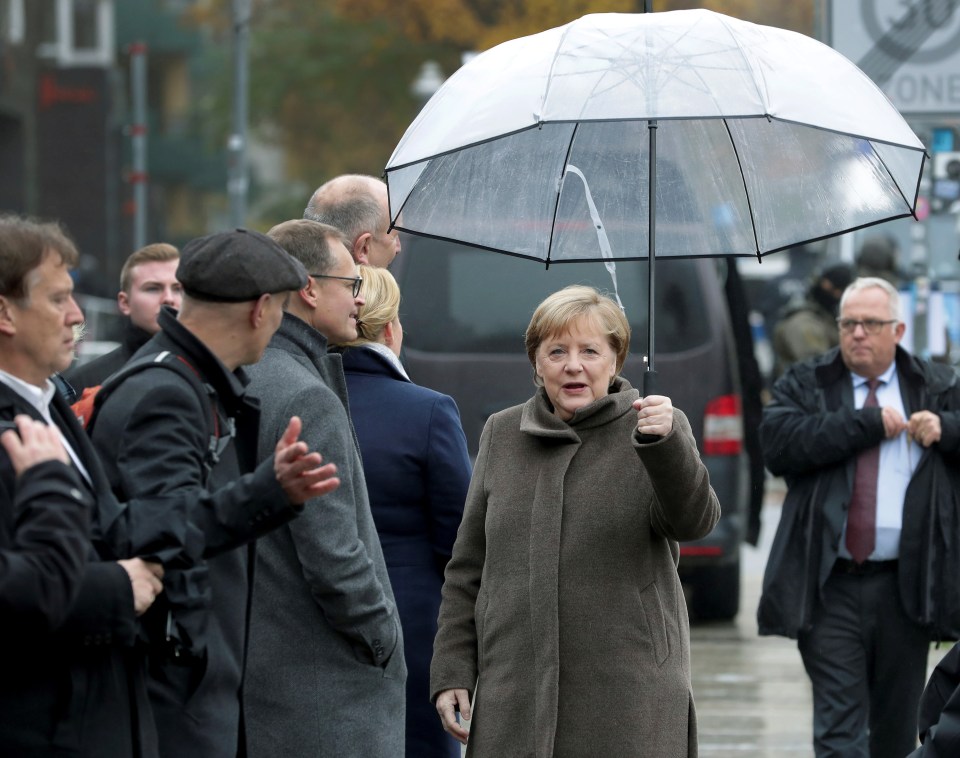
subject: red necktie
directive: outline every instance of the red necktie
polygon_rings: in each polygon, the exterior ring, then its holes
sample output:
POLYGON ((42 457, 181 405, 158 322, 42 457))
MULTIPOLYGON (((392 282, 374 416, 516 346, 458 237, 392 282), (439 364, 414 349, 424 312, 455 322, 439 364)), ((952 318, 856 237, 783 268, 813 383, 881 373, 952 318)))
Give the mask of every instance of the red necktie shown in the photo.
MULTIPOLYGON (((880 445, 878 444, 860 452, 857 458, 854 483, 848 514, 846 537, 846 545, 855 562, 860 563, 866 560, 873 551, 875 544, 875 534, 880 445)), ((868 383, 869 390, 863 408, 878 407, 876 392, 880 380, 870 379, 868 383)))

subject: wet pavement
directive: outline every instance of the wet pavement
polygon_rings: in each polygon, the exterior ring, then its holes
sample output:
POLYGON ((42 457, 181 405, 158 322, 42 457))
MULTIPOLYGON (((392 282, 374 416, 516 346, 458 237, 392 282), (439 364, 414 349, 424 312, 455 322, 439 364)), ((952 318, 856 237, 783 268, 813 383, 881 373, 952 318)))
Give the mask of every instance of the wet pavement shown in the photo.
POLYGON ((745 544, 741 556, 741 611, 734 623, 694 624, 691 629, 692 678, 698 716, 700 755, 712 758, 776 758, 782 756, 811 756, 811 691, 795 642, 784 638, 758 636, 755 614, 760 594, 763 570, 777 524, 783 495, 782 482, 770 482, 762 518, 761 543, 755 548, 745 544))
MULTIPOLYGON (((779 517, 783 493, 782 480, 768 482, 760 544, 757 549, 745 544, 742 555, 741 612, 734 623, 694 624, 691 629, 693 687, 698 716, 700 755, 709 758, 806 758, 813 755, 811 744, 812 707, 810 686, 794 641, 783 638, 758 636, 755 615, 760 593, 763 570, 779 517)), ((930 671, 950 648, 942 645, 939 650, 932 648, 928 662, 930 671)))

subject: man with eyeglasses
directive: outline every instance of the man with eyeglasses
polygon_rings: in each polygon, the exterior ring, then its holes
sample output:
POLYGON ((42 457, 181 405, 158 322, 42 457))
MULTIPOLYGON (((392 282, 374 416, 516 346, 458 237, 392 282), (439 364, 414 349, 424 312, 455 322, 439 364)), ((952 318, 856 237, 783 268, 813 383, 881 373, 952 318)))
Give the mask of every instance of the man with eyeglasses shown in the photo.
POLYGON ((336 755, 369 758, 392 758, 404 753, 406 671, 400 622, 368 496, 356 437, 349 416, 341 355, 328 352, 328 344, 343 344, 358 338, 357 311, 364 302, 358 268, 346 245, 348 241, 335 227, 300 218, 272 227, 267 235, 299 261, 310 275, 305 287, 292 294, 281 323, 259 364, 251 368, 251 390, 262 402, 259 456, 266 457, 283 431, 283 415, 295 408, 303 422, 303 439, 337 465, 341 487, 304 512, 299 519, 260 539, 244 693, 248 741, 246 754, 253 758, 336 755))
POLYGON ((916 709, 925 681, 929 641, 960 638, 960 521, 957 517, 956 493, 960 491, 960 389, 954 368, 913 357, 899 345, 905 331, 898 292, 884 278, 857 278, 844 292, 839 308, 840 347, 790 368, 774 385, 772 402, 765 408, 760 431, 766 465, 773 474, 785 477, 788 489, 765 575, 758 614, 759 632, 795 638, 813 688, 815 752, 817 756, 900 758, 916 747, 916 709))

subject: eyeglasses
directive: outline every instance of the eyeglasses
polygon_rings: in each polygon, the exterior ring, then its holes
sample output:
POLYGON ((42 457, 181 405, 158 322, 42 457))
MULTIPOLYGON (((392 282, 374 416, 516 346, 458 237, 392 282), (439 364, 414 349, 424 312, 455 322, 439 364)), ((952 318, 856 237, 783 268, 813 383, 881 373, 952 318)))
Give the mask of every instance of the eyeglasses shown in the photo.
POLYGON ((869 335, 877 335, 885 325, 897 323, 897 319, 884 320, 872 319, 861 320, 845 318, 840 318, 836 320, 839 328, 844 334, 853 334, 858 326, 863 327, 865 333, 869 335))
POLYGON ((316 278, 334 279, 337 280, 347 281, 352 283, 352 294, 355 299, 358 295, 359 296, 363 282, 362 277, 347 277, 317 274, 312 274, 311 272, 310 276, 316 278))

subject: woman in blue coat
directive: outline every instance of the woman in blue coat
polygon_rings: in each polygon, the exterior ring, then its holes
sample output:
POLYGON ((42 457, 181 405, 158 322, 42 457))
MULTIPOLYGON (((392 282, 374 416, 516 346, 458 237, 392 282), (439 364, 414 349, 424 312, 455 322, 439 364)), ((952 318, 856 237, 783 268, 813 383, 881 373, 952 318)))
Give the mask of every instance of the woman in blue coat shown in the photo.
POLYGON ((451 555, 471 474, 471 465, 457 407, 452 398, 412 383, 399 360, 403 334, 398 315, 401 291, 387 269, 360 266, 365 304, 359 309, 359 339, 343 348, 343 365, 347 382, 350 412, 359 441, 372 512, 380 538, 403 629, 405 658, 408 669, 406 716, 406 755, 410 758, 459 758, 460 746, 444 732, 430 700, 429 669, 436 632, 444 568, 451 555))

